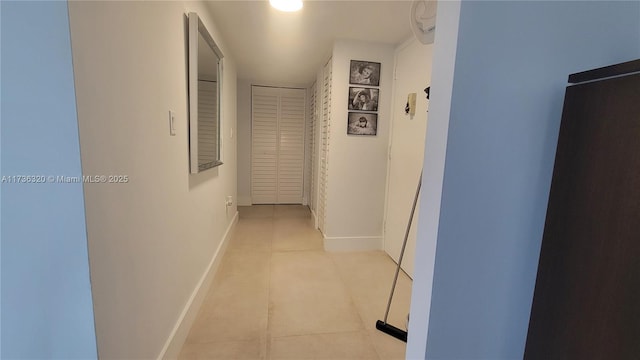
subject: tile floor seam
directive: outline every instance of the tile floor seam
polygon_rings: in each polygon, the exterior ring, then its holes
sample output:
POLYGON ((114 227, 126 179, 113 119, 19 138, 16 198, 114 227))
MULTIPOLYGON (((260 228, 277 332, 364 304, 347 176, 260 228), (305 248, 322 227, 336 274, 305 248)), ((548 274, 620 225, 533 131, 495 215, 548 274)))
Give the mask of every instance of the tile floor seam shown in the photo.
MULTIPOLYGON (((375 344, 372 336, 375 332, 380 330, 374 329, 368 329, 365 320, 365 310, 359 302, 355 301, 355 296, 351 287, 348 283, 342 269, 338 265, 335 256, 330 256, 332 261, 335 263, 338 270, 339 275, 344 283, 347 285, 347 288, 357 311, 365 328, 364 330, 368 339, 372 346, 375 353, 379 360, 385 359, 383 355, 375 344)), ((397 265, 391 256, 385 252, 384 253, 393 263, 397 265)), ((384 317, 384 314, 381 314, 380 320, 384 317)), ((386 303, 385 301, 385 311, 388 300, 388 298, 386 303)), ((388 290, 391 291, 391 289, 388 290)))
POLYGON ((360 330, 349 330, 339 331, 317 332, 301 333, 299 334, 289 335, 273 336, 273 339, 280 339, 300 337, 310 336, 323 335, 340 335, 366 333, 370 332, 366 329, 362 329, 360 330))
POLYGON ((319 252, 323 253, 328 254, 326 251, 317 249, 292 249, 290 250, 275 250, 271 252, 276 253, 284 253, 303 252, 319 252))
POLYGON ((348 293, 352 303, 356 309, 365 333, 367 338, 379 360, 381 359, 381 355, 374 344, 373 339, 369 336, 369 332, 365 322, 365 318, 363 314, 363 310, 359 304, 355 300, 353 292, 351 288, 345 279, 345 277, 342 272, 342 271, 335 260, 335 258, 329 254, 329 257, 334 264, 337 270, 339 276, 348 293))
POLYGON ((272 277, 273 259, 273 255, 274 251, 273 246, 275 235, 275 229, 274 218, 271 221, 271 233, 269 237, 270 241, 269 246, 269 252, 268 283, 266 308, 267 312, 267 321, 265 333, 265 360, 271 360, 271 325, 272 321, 271 306, 271 289, 272 277))
MULTIPOLYGON (((242 276, 252 279, 259 273, 266 270, 266 291, 261 294, 251 292, 241 296, 260 295, 254 305, 260 307, 256 314, 244 312, 238 313, 243 318, 263 318, 266 324, 254 323, 260 327, 246 328, 247 332, 237 334, 251 335, 252 339, 227 339, 223 337, 211 337, 187 347, 181 359, 191 358, 224 359, 301 359, 305 358, 386 360, 404 358, 405 343, 402 347, 398 341, 387 340, 384 334, 379 335, 373 324, 365 324, 365 320, 370 322, 379 310, 372 311, 380 301, 378 295, 362 298, 362 286, 357 285, 361 279, 375 288, 380 288, 377 276, 368 273, 372 268, 354 266, 353 258, 335 255, 322 247, 322 235, 312 234, 310 230, 315 228, 310 220, 307 229, 300 233, 302 212, 309 212, 308 208, 300 206, 270 206, 239 209, 241 221, 232 237, 232 241, 240 239, 239 246, 224 252, 223 258, 234 257, 230 264, 240 260, 242 276), (342 300, 332 306, 332 300, 318 304, 301 300, 304 311, 298 315, 298 323, 309 321, 317 316, 318 311, 328 311, 326 315, 335 314, 333 308, 345 302, 351 309, 340 317, 336 317, 319 327, 298 326, 293 323, 282 322, 282 313, 272 312, 272 305, 288 306, 279 295, 280 290, 299 291, 297 282, 290 283, 284 278, 280 278, 282 271, 298 271, 291 264, 305 265, 314 263, 323 265, 314 269, 315 276, 307 280, 325 290, 324 294, 343 291, 342 300), (325 287, 329 277, 334 279, 335 289, 325 287), (257 262, 264 264, 254 269, 252 264, 257 262), (237 237, 238 231, 242 226, 242 235, 237 237), (306 248, 310 243, 315 248, 306 248)), ((231 330, 236 329, 240 319, 226 316, 223 322, 213 326, 231 330)), ((243 299, 227 298, 224 303, 237 308, 238 301, 243 299)), ((384 262, 376 262, 372 266, 389 266, 384 262)), ((376 290, 365 294, 378 294, 376 290)))
POLYGON ((382 360, 382 353, 381 355, 378 349, 374 344, 374 340, 371 335, 371 331, 366 331, 366 336, 369 340, 372 345, 374 351, 378 358, 378 360, 382 360))

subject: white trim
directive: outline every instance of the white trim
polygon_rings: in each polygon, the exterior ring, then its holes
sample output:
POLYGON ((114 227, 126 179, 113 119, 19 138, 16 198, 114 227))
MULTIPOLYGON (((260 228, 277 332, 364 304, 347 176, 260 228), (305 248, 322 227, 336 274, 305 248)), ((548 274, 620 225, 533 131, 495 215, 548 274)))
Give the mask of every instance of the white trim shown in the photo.
POLYGON ((318 221, 317 216, 314 210, 310 208, 311 215, 312 219, 312 222, 314 229, 318 229, 318 221))
POLYGON ((324 237, 324 247, 325 251, 333 252, 352 251, 359 251, 382 250, 382 236, 364 236, 362 237, 324 237))
POLYGON ((238 206, 251 206, 252 204, 252 200, 250 196, 238 196, 238 206))
POLYGON ((238 213, 237 210, 234 216, 226 231, 220 244, 214 254, 208 266, 203 274, 186 304, 164 346, 157 359, 159 360, 166 359, 177 359, 195 319, 208 291, 212 281, 216 273, 238 220, 238 213))
MULTIPOLYGON (((393 136, 395 120, 393 111, 391 114, 391 119, 389 129, 389 137, 387 146, 386 163, 386 168, 385 197, 383 215, 382 249, 391 257, 391 255, 386 252, 387 230, 386 222, 388 217, 389 197, 389 187, 391 175, 391 152, 393 144, 393 136)), ((414 41, 414 37, 412 36, 394 49, 394 72, 391 97, 392 104, 395 104, 397 93, 397 84, 396 71, 399 53, 414 41)))
POLYGON ((423 167, 426 171, 423 176, 417 232, 416 258, 412 288, 411 306, 410 310, 411 318, 409 325, 406 359, 425 359, 426 353, 436 250, 442 193, 453 86, 461 4, 460 0, 438 2, 433 58, 428 130, 426 134, 423 167))

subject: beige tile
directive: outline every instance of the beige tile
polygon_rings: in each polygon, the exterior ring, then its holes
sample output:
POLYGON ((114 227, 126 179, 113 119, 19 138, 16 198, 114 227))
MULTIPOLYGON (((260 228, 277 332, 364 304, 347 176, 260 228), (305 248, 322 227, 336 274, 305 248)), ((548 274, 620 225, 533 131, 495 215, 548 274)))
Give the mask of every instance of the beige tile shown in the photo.
POLYGON ((275 238, 272 244, 272 251, 292 251, 319 250, 323 250, 323 243, 322 234, 313 232, 315 233, 306 233, 290 234, 286 236, 282 236, 275 238))
POLYGON ((317 250, 323 250, 323 238, 320 232, 312 227, 310 219, 302 218, 291 218, 285 219, 279 218, 274 220, 273 227, 273 238, 272 247, 273 251, 317 250))
MULTIPOLYGON (((331 256, 334 261, 352 296, 366 329, 371 330, 375 329, 375 321, 383 319, 397 265, 382 251, 350 253, 332 253, 331 256)), ((401 270, 397 283, 389 315, 388 322, 401 329, 405 329, 406 318, 410 308, 411 290, 411 279, 401 270)))
POLYGON ((272 218, 247 218, 239 220, 234 233, 229 243, 228 251, 271 251, 274 231, 272 218))
POLYGON ((357 282, 363 281, 369 284, 373 283, 374 285, 383 280, 379 277, 384 277, 384 280, 392 280, 395 273, 396 265, 391 258, 382 251, 368 251, 366 252, 336 252, 328 253, 337 265, 340 272, 348 281, 357 282))
POLYGON ((269 274, 256 274, 250 277, 232 276, 226 276, 215 280, 210 289, 202 305, 199 316, 207 317, 211 315, 213 309, 226 305, 235 306, 246 303, 246 306, 261 306, 263 301, 265 306, 267 305, 266 300, 268 296, 268 280, 264 278, 269 274))
POLYGON ((246 218, 239 219, 236 228, 236 233, 247 233, 266 230, 271 231, 273 230, 273 217, 244 217, 246 218))
POLYGON ((278 205, 274 207, 274 217, 279 218, 290 218, 294 217, 305 218, 310 218, 311 214, 310 210, 308 206, 300 205, 278 205))
POLYGON ((266 359, 266 348, 261 340, 256 340, 252 341, 219 342, 205 343, 185 344, 179 356, 180 360, 201 360, 209 359, 214 360, 218 359, 223 360, 243 360, 266 359))
POLYGON ((347 291, 333 262, 323 251, 297 251, 295 252, 280 252, 272 254, 270 269, 271 273, 270 288, 270 295, 273 297, 283 297, 287 299, 291 299, 323 286, 332 286, 342 289, 346 296, 347 291))
MULTIPOLYGON (((355 299, 356 306, 363 320, 365 329, 370 330, 375 330, 375 325, 378 320, 383 320, 388 298, 388 294, 384 295, 383 301, 368 301, 360 299, 355 299)), ((395 295, 394 298, 387 321, 390 324, 403 330, 406 330, 406 324, 408 312, 408 306, 404 306, 397 301, 395 295)))
POLYGON ((227 253, 220 269, 208 293, 187 339, 187 343, 200 343, 218 341, 256 340, 266 333, 268 311, 269 253, 251 252, 244 253, 227 253))
POLYGON ((340 333, 283 337, 273 338, 271 343, 270 354, 270 359, 274 360, 285 359, 326 359, 339 360, 343 359, 347 360, 360 359, 372 360, 378 358, 370 339, 366 332, 346 332, 340 333))
POLYGON ((292 231, 303 232, 303 231, 310 232, 319 232, 318 230, 313 228, 312 220, 310 218, 298 217, 293 217, 291 218, 274 218, 273 223, 273 230, 275 234, 280 235, 285 234, 292 231))
POLYGON ((371 340, 378 355, 381 360, 404 360, 406 351, 406 343, 391 336, 377 330, 368 331, 371 340))
POLYGON ((215 300, 221 296, 228 296, 239 295, 249 293, 262 293, 268 291, 269 271, 271 254, 267 252, 241 252, 227 252, 224 257, 211 286, 205 302, 215 300))
POLYGON ((338 300, 332 303, 330 297, 322 296, 318 293, 311 293, 307 297, 304 302, 294 300, 290 301, 275 301, 271 303, 270 312, 269 327, 275 336, 286 336, 298 334, 315 334, 332 332, 337 331, 351 331, 363 329, 361 321, 353 305, 345 301, 338 296, 333 296, 338 300))
POLYGON ((274 213, 274 205, 253 205, 251 206, 238 206, 238 210, 240 219, 247 218, 269 218, 273 217, 274 213))
POLYGON ((244 252, 227 252, 223 259, 219 270, 216 276, 216 280, 220 280, 232 277, 237 281, 241 282, 244 280, 250 281, 251 280, 261 281, 268 284, 271 256, 271 254, 262 252, 246 251, 244 252))
MULTIPOLYGON (((404 359, 406 344, 375 329, 375 322, 383 317, 396 265, 384 252, 339 253, 329 254, 322 250, 322 236, 312 225, 308 207, 292 205, 256 205, 249 207, 239 207, 240 219, 212 286, 206 297, 181 353, 181 359, 353 359, 404 359)), ((401 273, 389 319, 390 324, 404 329, 409 308, 411 281, 405 274, 401 273)))
POLYGON ((203 343, 217 341, 253 341, 257 340, 266 333, 267 323, 267 318, 266 297, 263 299, 249 298, 245 299, 238 299, 234 302, 225 304, 221 303, 216 303, 207 310, 209 316, 198 316, 195 321, 187 338, 186 343, 203 343))
POLYGON ((291 252, 273 253, 271 267, 269 318, 269 327, 274 337, 282 336, 362 330, 362 322, 347 290, 330 258, 324 252, 303 251, 301 252, 291 252))

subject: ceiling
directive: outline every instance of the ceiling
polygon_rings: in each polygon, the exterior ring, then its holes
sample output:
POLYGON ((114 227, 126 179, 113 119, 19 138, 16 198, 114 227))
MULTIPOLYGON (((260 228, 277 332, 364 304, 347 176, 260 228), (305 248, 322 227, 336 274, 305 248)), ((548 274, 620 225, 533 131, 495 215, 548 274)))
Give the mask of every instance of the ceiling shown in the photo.
POLYGON ((322 67, 331 54, 332 45, 335 39, 349 39, 390 44, 400 44, 412 36, 409 24, 411 1, 398 0, 392 1, 363 0, 349 1, 304 0, 304 6, 301 11, 293 13, 281 12, 271 8, 267 0, 242 1, 215 1, 207 2, 217 27, 224 37, 225 44, 231 53, 237 65, 238 78, 249 80, 257 84, 287 86, 307 86, 314 82, 318 70, 322 67))

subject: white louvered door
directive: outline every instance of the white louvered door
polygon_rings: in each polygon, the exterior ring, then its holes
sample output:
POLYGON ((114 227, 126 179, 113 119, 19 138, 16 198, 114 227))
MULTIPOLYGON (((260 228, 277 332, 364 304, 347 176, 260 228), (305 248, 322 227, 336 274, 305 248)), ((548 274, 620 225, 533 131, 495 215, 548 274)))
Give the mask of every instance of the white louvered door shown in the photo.
POLYGON ((303 197, 304 163, 305 97, 307 92, 303 89, 289 89, 252 86, 252 171, 251 180, 253 204, 301 204, 303 197))
POLYGON ((278 94, 273 92, 270 88, 252 87, 252 134, 251 179, 251 195, 253 204, 270 204, 277 203, 277 137, 278 115, 278 94))
POLYGON ((317 156, 316 147, 316 126, 317 122, 316 107, 317 90, 316 83, 314 83, 311 88, 310 95, 310 104, 309 108, 310 114, 310 119, 308 132, 309 132, 308 138, 310 139, 308 149, 310 156, 310 163, 309 178, 310 182, 309 199, 309 206, 315 213, 316 209, 315 190, 317 186, 316 183, 316 171, 315 167, 317 162, 316 158, 317 156))
POLYGON ((303 89, 279 89, 280 93, 280 114, 278 128, 278 145, 279 149, 278 158, 278 180, 277 203, 286 203, 301 204, 303 199, 304 161, 305 150, 304 145, 305 115, 305 101, 306 91, 303 89))
POLYGON ((322 98, 322 118, 320 131, 321 131, 319 162, 318 197, 317 213, 318 217, 318 227, 324 234, 325 232, 326 203, 328 168, 328 158, 330 134, 331 95, 332 66, 330 58, 323 71, 322 98))

